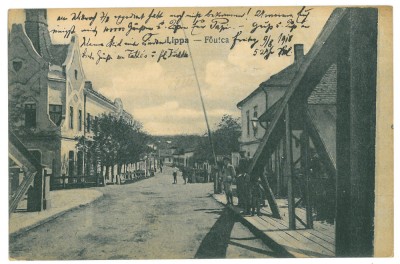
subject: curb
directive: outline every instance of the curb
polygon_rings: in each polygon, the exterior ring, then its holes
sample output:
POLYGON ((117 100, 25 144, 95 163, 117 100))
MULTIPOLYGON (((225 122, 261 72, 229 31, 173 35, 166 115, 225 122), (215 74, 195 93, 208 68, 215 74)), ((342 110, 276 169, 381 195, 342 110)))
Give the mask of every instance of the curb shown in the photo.
POLYGON ((213 194, 211 194, 215 201, 219 203, 233 212, 235 216, 239 219, 241 223, 245 226, 257 237, 262 240, 263 243, 279 254, 278 258, 294 258, 294 256, 290 253, 282 246, 256 227, 250 222, 241 215, 240 211, 236 210, 235 211, 235 207, 229 206, 227 206, 223 203, 217 199, 215 197, 213 194))
POLYGON ((81 204, 74 206, 63 211, 57 213, 35 223, 26 227, 24 227, 14 232, 9 234, 9 239, 12 239, 17 237, 27 232, 44 224, 50 222, 67 213, 77 209, 80 208, 87 206, 99 200, 104 197, 103 193, 99 191, 102 194, 97 197, 91 201, 81 204))

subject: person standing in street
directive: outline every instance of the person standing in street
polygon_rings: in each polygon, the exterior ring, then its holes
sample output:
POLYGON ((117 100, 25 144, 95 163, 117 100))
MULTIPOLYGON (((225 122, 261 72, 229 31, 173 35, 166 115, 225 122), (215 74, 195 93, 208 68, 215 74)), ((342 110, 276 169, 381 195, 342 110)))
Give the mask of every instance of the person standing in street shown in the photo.
POLYGON ((183 168, 182 171, 182 175, 184 182, 185 185, 187 182, 187 176, 189 168, 183 168))
POLYGON ((179 170, 174 163, 173 168, 173 184, 177 184, 177 178, 179 170))
POLYGON ((261 216, 261 210, 260 212, 263 197, 264 189, 261 184, 260 180, 255 181, 251 182, 251 191, 250 189, 251 195, 251 216, 255 216, 255 212, 257 212, 257 216, 261 216))
POLYGON ((233 198, 232 185, 233 181, 236 176, 236 173, 234 168, 230 162, 230 159, 227 157, 225 157, 224 160, 223 180, 223 184, 226 197, 227 201, 227 205, 233 205, 233 198))

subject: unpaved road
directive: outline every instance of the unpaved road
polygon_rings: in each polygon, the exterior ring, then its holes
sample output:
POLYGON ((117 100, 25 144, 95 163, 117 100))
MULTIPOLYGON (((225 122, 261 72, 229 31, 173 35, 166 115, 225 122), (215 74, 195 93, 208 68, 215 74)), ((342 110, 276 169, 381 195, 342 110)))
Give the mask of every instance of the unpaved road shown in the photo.
POLYGON ((273 252, 240 223, 236 221, 232 215, 211 197, 212 184, 188 184, 184 185, 182 179, 178 179, 178 184, 172 184, 172 177, 168 168, 164 174, 158 174, 154 177, 130 184, 120 185, 112 185, 98 189, 104 193, 104 197, 90 205, 67 213, 52 221, 10 240, 10 258, 15 259, 40 260, 116 259, 151 259, 234 258, 243 257, 247 258, 276 256, 273 252))

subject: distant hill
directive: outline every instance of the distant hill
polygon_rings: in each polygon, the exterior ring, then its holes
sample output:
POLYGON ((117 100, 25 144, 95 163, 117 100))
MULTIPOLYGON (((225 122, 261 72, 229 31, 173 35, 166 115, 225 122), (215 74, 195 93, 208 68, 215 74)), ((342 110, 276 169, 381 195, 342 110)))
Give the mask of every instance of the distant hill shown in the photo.
POLYGON ((179 149, 192 149, 196 148, 200 141, 205 136, 195 135, 174 135, 172 136, 151 136, 151 139, 152 143, 156 145, 158 149, 166 149, 171 147, 175 147, 179 149))

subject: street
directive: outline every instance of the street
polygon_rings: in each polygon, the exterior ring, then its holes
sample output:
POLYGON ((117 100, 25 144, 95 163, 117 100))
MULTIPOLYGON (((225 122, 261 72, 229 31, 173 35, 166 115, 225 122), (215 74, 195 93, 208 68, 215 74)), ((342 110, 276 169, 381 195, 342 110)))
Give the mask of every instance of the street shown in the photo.
POLYGON ((110 185, 104 188, 97 188, 105 194, 103 198, 87 206, 69 212, 53 221, 49 222, 10 240, 10 259, 41 260, 71 260, 94 259, 180 259, 203 258, 259 258, 276 257, 275 253, 232 216, 231 212, 215 201, 211 195, 212 191, 212 183, 183 184, 183 179, 178 176, 178 184, 172 184, 172 173, 167 167, 163 174, 158 173, 154 177, 134 183, 121 185, 110 185))

